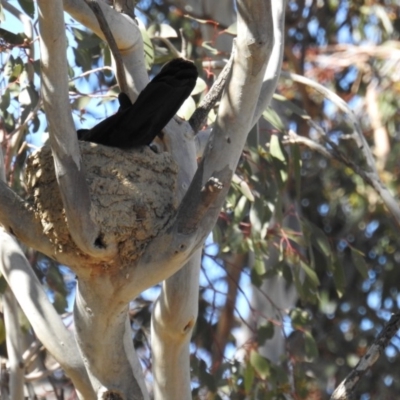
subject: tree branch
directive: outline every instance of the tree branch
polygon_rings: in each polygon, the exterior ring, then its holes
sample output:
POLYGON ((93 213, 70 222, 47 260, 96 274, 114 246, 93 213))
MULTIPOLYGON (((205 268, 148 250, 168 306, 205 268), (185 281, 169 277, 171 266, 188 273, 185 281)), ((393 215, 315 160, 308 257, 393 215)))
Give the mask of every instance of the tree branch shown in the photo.
POLYGON ((85 253, 93 257, 112 258, 116 252, 115 243, 103 243, 101 230, 90 218, 91 203, 89 190, 86 182, 84 169, 81 163, 77 137, 70 109, 68 91, 66 50, 66 42, 64 29, 59 28, 64 25, 63 12, 61 0, 48 1, 44 0, 38 0, 39 14, 39 24, 41 35, 40 47, 41 53, 42 89, 44 106, 49 126, 50 139, 54 160, 56 175, 66 215, 70 233, 78 247, 85 253))
POLYGON ((197 229, 207 227, 206 231, 212 228, 229 187, 230 180, 236 167, 248 134, 251 128, 251 118, 253 114, 267 63, 273 46, 273 26, 270 5, 260 1, 240 1, 238 5, 238 25, 237 52, 234 57, 233 67, 219 107, 217 120, 201 163, 193 180, 191 187, 186 195, 178 212, 176 225, 182 232, 189 228, 190 220, 185 212, 186 204, 190 204, 195 213, 205 207, 208 211, 197 229), (201 191, 207 182, 214 179, 218 180, 224 188, 220 192, 217 200, 208 206, 206 199, 201 195, 201 191), (186 222, 188 226, 184 228, 186 222))
POLYGON ((54 257, 54 247, 48 239, 43 233, 43 229, 39 220, 35 218, 34 211, 30 209, 28 204, 15 193, 4 181, 0 181, 0 197, 1 201, 0 214, 0 221, 7 231, 14 235, 26 245, 36 249, 41 252, 50 256, 50 257, 54 257))
POLYGON ((18 309, 14 294, 8 287, 3 295, 3 301, 4 323, 6 330, 6 341, 8 357, 8 361, 10 372, 10 378, 9 385, 10 395, 13 400, 24 400, 24 364, 22 358, 21 329, 18 318, 18 309))
POLYGON ((238 291, 239 282, 241 273, 246 263, 248 256, 244 253, 238 253, 234 254, 230 253, 224 253, 222 256, 225 270, 227 274, 226 278, 227 292, 225 304, 221 307, 221 311, 218 320, 213 345, 212 358, 213 356, 212 367, 212 371, 217 371, 220 367, 224 357, 226 346, 230 337, 230 333, 235 323, 235 316, 234 314, 238 291))
MULTIPOLYGON (((144 58, 144 51, 142 37, 139 28, 133 19, 124 14, 119 13, 101 1, 98 3, 107 21, 115 40, 123 61, 128 88, 128 94, 133 102, 149 81, 144 58)), ((86 3, 81 0, 63 0, 64 9, 74 18, 92 31, 104 40, 106 40, 95 16, 86 3)))
POLYGON ((109 46, 115 61, 116 65, 116 72, 117 78, 121 91, 125 93, 129 93, 129 89, 126 78, 122 58, 117 46, 116 42, 101 8, 99 5, 97 0, 84 0, 88 5, 91 9, 95 15, 98 21, 100 27, 104 35, 109 46))
MULTIPOLYGON (((299 75, 286 72, 282 72, 282 76, 289 78, 296 82, 312 87, 331 101, 343 112, 348 116, 354 130, 355 135, 352 135, 359 149, 362 153, 369 170, 369 171, 362 170, 349 159, 347 163, 353 166, 357 173, 358 173, 365 178, 377 192, 388 209, 394 218, 398 225, 400 225, 400 207, 390 192, 381 180, 377 170, 374 158, 357 119, 353 112, 346 103, 337 95, 324 86, 305 77, 299 75)), ((345 159, 343 155, 341 159, 345 159)))
POLYGON ((302 144, 313 150, 318 152, 327 158, 330 159, 332 158, 332 154, 327 150, 327 148, 316 142, 306 137, 301 136, 294 132, 293 130, 289 130, 285 136, 283 138, 282 143, 285 144, 302 144))
POLYGON ((34 211, 30 209, 28 204, 21 198, 5 183, 6 179, 5 166, 3 153, 0 148, 0 198, 2 203, 0 209, 0 219, 1 223, 6 230, 15 236, 25 244, 39 251, 54 257, 54 249, 52 244, 44 234, 41 223, 35 216, 34 211))
MULTIPOLYGON (((146 249, 145 253, 135 271, 137 278, 143 279, 150 286, 158 280, 163 280, 178 270, 193 252, 202 242, 214 225, 229 187, 231 178, 236 167, 247 137, 252 125, 252 118, 262 83, 266 67, 273 45, 273 27, 270 2, 247 0, 238 2, 238 27, 237 52, 235 56, 231 73, 221 100, 217 120, 201 163, 191 184, 191 188, 183 200, 176 217, 165 235, 155 238, 146 249), (201 190, 209 180, 215 178, 224 186, 210 205, 207 204, 209 198, 201 196, 201 190), (196 230, 192 231, 192 220, 185 211, 189 204, 194 212, 206 209, 204 216, 196 230), (180 232, 192 232, 189 236, 178 232, 178 226, 180 232), (151 268, 152 274, 147 273, 151 268), (167 250, 160 252, 160 248, 167 250)), ((279 2, 273 2, 273 8, 279 2)))
MULTIPOLYGON (((81 358, 73 336, 65 327, 61 319, 48 299, 36 275, 32 269, 20 247, 16 241, 0 226, 0 270, 18 302, 31 324, 37 336, 46 346, 48 350, 61 365, 74 383, 78 391, 87 399, 93 399, 93 393, 81 358)), ((5 170, 2 152, 0 148, 0 198, 4 200, 6 205, 10 205, 10 209, 0 207, 1 220, 3 224, 11 216, 18 216, 18 222, 10 218, 14 224, 14 228, 22 239, 28 239, 24 243, 42 251, 52 253, 53 247, 44 235, 40 222, 34 218, 33 211, 29 211, 22 200, 5 184, 5 170), (9 195, 12 200, 7 199, 9 195)))
POLYGON ((286 6, 287 0, 280 0, 282 1, 273 2, 272 8, 273 30, 272 34, 274 39, 274 44, 264 77, 262 87, 258 99, 256 109, 253 116, 252 126, 256 124, 262 114, 270 103, 273 95, 281 72, 281 68, 284 50, 284 39, 285 31, 284 27, 286 6))
POLYGON ((353 398, 353 393, 359 381, 372 365, 376 362, 395 334, 397 333, 400 328, 400 312, 391 315, 391 317, 389 321, 372 344, 353 370, 339 385, 331 396, 331 400, 348 400, 353 398))
POLYGON ((206 121, 208 115, 211 110, 220 99, 222 95, 225 85, 227 79, 230 73, 232 67, 235 51, 235 44, 233 47, 231 56, 229 60, 225 65, 224 68, 212 86, 210 90, 207 94, 203 99, 198 107, 190 118, 189 123, 196 134, 202 127, 206 121))
POLYGON ((108 279, 104 279, 94 276, 92 279, 80 278, 77 289, 74 311, 74 317, 77 339, 81 352, 85 358, 87 371, 97 398, 113 398, 113 391, 117 390, 120 398, 135 400, 148 400, 148 395, 139 361, 133 346, 132 335, 127 313, 128 304, 116 300, 114 294, 116 290, 108 279))
POLYGON ((191 399, 190 356, 190 341, 197 317, 198 307, 199 274, 201 262, 201 250, 197 250, 184 267, 167 280, 163 282, 162 291, 153 308, 151 330, 151 341, 154 383, 154 395, 156 400, 191 399))
MULTIPOLYGON (((31 19, 25 14, 11 4, 7 0, 1 3, 3 7, 18 19, 20 20, 24 28, 24 33, 27 37, 29 41, 29 49, 27 50, 27 54, 30 59, 33 60, 35 59, 35 50, 33 24, 31 19)), ((29 82, 33 82, 34 76, 34 72, 33 63, 28 62, 26 65, 28 76, 29 82)))
POLYGON ((73 382, 78 391, 82 394, 85 399, 94 399, 95 397, 90 385, 87 374, 74 339, 73 334, 66 329, 61 319, 48 299, 37 277, 32 270, 21 249, 14 239, 2 229, 0 229, 0 268, 1 272, 6 279, 24 313, 28 318, 37 336, 41 342, 46 344, 46 348, 59 363, 73 382))

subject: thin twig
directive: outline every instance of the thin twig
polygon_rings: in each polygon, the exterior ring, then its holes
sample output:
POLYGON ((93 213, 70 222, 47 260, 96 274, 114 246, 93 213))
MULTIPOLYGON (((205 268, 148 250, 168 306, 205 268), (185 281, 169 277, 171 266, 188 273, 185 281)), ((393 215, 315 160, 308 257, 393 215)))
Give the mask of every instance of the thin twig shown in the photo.
POLYGON ((152 38, 160 41, 165 44, 168 49, 169 50, 170 50, 173 56, 173 57, 178 58, 180 57, 185 58, 181 52, 179 52, 169 39, 159 36, 155 36, 152 38))
POLYGON ((187 57, 187 49, 188 43, 186 37, 185 37, 183 28, 180 28, 179 30, 181 37, 181 51, 182 57, 186 59, 187 57))
POLYGON ((330 141, 328 142, 346 164, 350 166, 372 186, 377 192, 399 226, 400 226, 400 208, 393 196, 381 180, 377 170, 375 160, 368 144, 364 136, 360 125, 354 113, 349 107, 346 102, 333 92, 320 84, 305 77, 287 72, 282 72, 280 76, 291 79, 296 82, 312 87, 331 101, 349 118, 355 133, 354 139, 359 149, 362 153, 370 171, 363 170, 338 151, 338 147, 330 141))
POLYGON ((102 66, 104 67, 95 68, 88 71, 86 71, 68 80, 71 82, 75 80, 80 79, 90 74, 106 70, 110 71, 114 70, 111 67, 107 66, 102 66))
POLYGON ((117 46, 116 42, 101 8, 99 5, 97 0, 85 0, 86 4, 91 8, 97 19, 100 27, 104 35, 112 53, 115 60, 116 66, 116 72, 117 78, 121 91, 125 93, 129 93, 129 90, 125 74, 124 66, 121 55, 117 46))
POLYGON ((367 371, 378 359, 381 354, 388 345, 400 328, 400 312, 391 315, 390 320, 358 363, 352 371, 339 385, 331 396, 331 400, 348 400, 354 397, 353 393, 356 386, 361 378, 367 371))
POLYGON ((210 111, 220 99, 222 95, 225 85, 225 83, 230 73, 233 62, 235 51, 235 46, 234 44, 232 51, 231 57, 218 77, 218 78, 214 83, 210 90, 204 98, 199 106, 193 114, 189 121, 189 123, 196 134, 204 124, 210 111))
POLYGON ((332 158, 332 155, 326 148, 310 139, 306 137, 300 136, 292 130, 289 130, 285 136, 283 138, 282 143, 285 144, 302 144, 313 150, 314 150, 318 152, 327 158, 332 158))

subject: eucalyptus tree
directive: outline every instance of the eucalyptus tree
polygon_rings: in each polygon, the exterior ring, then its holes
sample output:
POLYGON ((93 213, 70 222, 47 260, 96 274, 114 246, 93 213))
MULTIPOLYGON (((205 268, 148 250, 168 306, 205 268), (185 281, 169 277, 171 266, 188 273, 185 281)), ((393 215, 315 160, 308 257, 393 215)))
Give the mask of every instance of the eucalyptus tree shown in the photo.
POLYGON ((26 185, 29 197, 23 199, 6 182, 5 169, 0 187, 1 270, 10 288, 4 296, 10 366, 10 394, 13 399, 22 398, 23 350, 15 317, 14 295, 37 337, 68 375, 81 398, 148 399, 149 393, 132 340, 128 314, 128 303, 149 287, 162 282, 161 293, 154 306, 151 323, 152 389, 155 399, 187 399, 191 397, 189 350, 190 339, 197 315, 201 249, 218 216, 250 130, 271 100, 278 78, 283 52, 282 22, 284 17, 284 1, 273 2, 242 0, 237 2, 237 37, 233 53, 224 75, 226 80, 216 118, 199 164, 197 160, 199 141, 196 131, 202 127, 202 121, 190 124, 174 117, 163 130, 162 139, 156 143, 156 152, 147 147, 125 150, 87 143, 78 143, 70 107, 64 11, 109 43, 114 55, 117 79, 122 90, 134 101, 148 82, 143 39, 132 9, 126 9, 123 2, 114 2, 115 9, 104 1, 55 0, 38 0, 37 5, 40 39, 41 98, 49 131, 49 143, 28 160, 26 185), (48 299, 19 244, 30 247, 71 268, 78 278, 74 308, 74 333, 68 330, 48 299))

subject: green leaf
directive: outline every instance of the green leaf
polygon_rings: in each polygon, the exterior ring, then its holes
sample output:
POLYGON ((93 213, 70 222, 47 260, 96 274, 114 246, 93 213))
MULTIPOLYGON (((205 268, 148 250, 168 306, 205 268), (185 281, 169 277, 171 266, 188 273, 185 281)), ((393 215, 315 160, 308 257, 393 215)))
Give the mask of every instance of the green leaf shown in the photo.
POLYGON ((32 121, 32 133, 36 133, 39 130, 40 126, 40 120, 37 115, 36 113, 32 121))
POLYGON ((166 24, 160 24, 159 28, 158 33, 159 36, 165 38, 177 38, 178 36, 176 31, 170 25, 166 24))
POLYGON ((72 48, 72 50, 74 54, 76 65, 82 68, 84 72, 85 71, 88 71, 91 67, 92 57, 89 52, 85 49, 80 47, 76 48, 72 48))
POLYGON ((299 308, 295 308, 290 311, 289 317, 290 315, 292 325, 294 329, 304 328, 306 326, 311 322, 311 317, 309 313, 305 310, 299 308))
MULTIPOLYGON (((111 67, 112 65, 112 61, 111 52, 109 46, 104 46, 102 50, 103 58, 103 62, 105 66, 111 67)), ((112 71, 108 70, 104 70, 104 74, 107 76, 111 76, 113 73, 112 71)))
POLYGON ((271 155, 284 163, 287 161, 284 153, 281 147, 281 145, 279 139, 277 135, 273 134, 271 137, 269 150, 271 155))
POLYGON ((233 36, 236 36, 237 34, 237 22, 235 22, 231 25, 225 30, 222 32, 229 34, 233 36))
POLYGON ((259 288, 263 284, 263 280, 260 275, 256 272, 255 268, 252 268, 250 273, 251 281, 251 282, 254 286, 259 288))
MULTIPOLYGON (((11 56, 8 61, 5 67, 4 68, 4 76, 8 77, 9 78, 9 82, 15 82, 20 76, 24 68, 22 60, 20 57, 15 58, 15 59, 11 56)), ((19 84, 17 88, 15 87, 9 89, 19 94, 19 84)))
POLYGON ((264 275, 266 272, 265 262, 264 262, 263 258, 258 258, 257 255, 254 261, 254 269, 256 273, 260 276, 264 275))
POLYGON ((313 359, 317 358, 319 354, 318 347, 315 340, 311 334, 310 332, 306 331, 304 332, 305 342, 305 352, 308 359, 313 359))
POLYGON ((39 98, 38 94, 35 89, 35 88, 31 82, 30 84, 23 89, 20 93, 18 98, 22 109, 22 112, 20 117, 21 121, 25 121, 32 109, 37 105, 39 98))
POLYGON ((364 254, 353 248, 351 248, 351 252, 352 260, 355 266, 363 278, 366 279, 368 278, 368 267, 366 263, 364 258, 364 254))
POLYGON ((246 197, 245 196, 241 196, 234 210, 234 222, 238 223, 242 221, 244 217, 248 212, 248 201, 246 197))
POLYGON ((244 385, 245 393, 250 393, 252 388, 255 376, 254 369, 251 365, 246 365, 244 372, 244 385))
POLYGON ((250 363, 253 367, 255 371, 261 378, 265 380, 269 375, 270 373, 270 364, 269 360, 262 356, 254 350, 251 350, 250 357, 250 363))
POLYGON ((306 120, 310 120, 311 118, 306 112, 306 111, 294 104, 294 103, 283 96, 275 93, 273 96, 274 99, 279 101, 281 102, 295 114, 299 116, 303 119, 306 120))
POLYGON ((4 93, 1 97, 0 104, 0 108, 2 112, 5 112, 8 107, 9 107, 10 103, 10 90, 7 88, 4 93))
POLYGON ((2 28, 0 28, 0 37, 4 39, 4 41, 13 45, 21 45, 23 44, 26 37, 23 33, 16 34, 2 28))
POLYGON ((149 71, 154 62, 155 55, 154 54, 154 49, 153 45, 144 25, 141 23, 139 23, 139 28, 142 36, 144 48, 146 67, 149 71))
POLYGON ((313 286, 316 288, 318 287, 320 283, 317 275, 313 269, 304 262, 300 260, 300 264, 302 268, 305 272, 307 276, 310 280, 313 286))
POLYGON ((281 132, 284 132, 285 130, 284 124, 279 116, 276 112, 276 111, 269 107, 263 112, 263 117, 277 129, 281 132))
POLYGON ((206 51, 207 51, 208 55, 217 55, 219 52, 216 48, 212 46, 212 42, 208 41, 203 41, 202 46, 206 51))
POLYGON ((78 43, 78 47, 81 47, 85 49, 93 49, 98 48, 98 46, 102 43, 99 37, 93 33, 76 28, 72 28, 73 33, 75 38, 78 43))
POLYGON ((152 23, 147 30, 147 32, 150 38, 158 37, 167 38, 177 38, 178 36, 176 30, 171 27, 170 25, 164 24, 152 23))
POLYGON ((274 335, 275 331, 275 327, 273 323, 269 321, 266 324, 260 325, 257 331, 258 344, 261 346, 266 342, 264 341, 271 339, 274 335))
POLYGON ((188 120, 189 120, 191 116, 196 109, 196 105, 194 100, 190 95, 184 102, 181 106, 177 113, 177 115, 183 119, 188 120))
POLYGON ((330 268, 332 272, 337 294, 338 294, 339 298, 343 295, 345 288, 346 283, 344 269, 342 263, 340 263, 338 259, 336 257, 332 259, 331 264, 331 268, 330 268))
POLYGON ((287 282, 288 284, 292 284, 293 282, 293 278, 292 269, 288 264, 284 262, 282 265, 282 274, 284 278, 287 282))
POLYGON ((91 98, 87 96, 80 96, 80 97, 74 100, 72 104, 72 108, 74 109, 81 110, 85 109, 91 100, 91 98))
POLYGON ((12 114, 11 114, 6 111, 5 111, 1 114, 3 114, 3 120, 8 131, 11 131, 15 129, 15 121, 12 114))
POLYGON ((252 233, 256 236, 255 237, 261 238, 262 232, 261 232, 264 225, 264 221, 265 217, 264 218, 265 205, 263 199, 259 198, 256 198, 254 202, 251 204, 249 216, 251 224, 252 229, 252 233))
POLYGON ((64 313, 68 306, 67 300, 66 300, 65 296, 64 296, 58 292, 55 292, 54 295, 54 299, 53 304, 58 313, 60 314, 64 313))
POLYGON ((370 8, 373 10, 374 15, 380 19, 383 27, 388 35, 389 33, 389 35, 393 33, 393 27, 392 23, 391 18, 388 14, 388 13, 385 9, 385 8, 378 4, 374 4, 374 6, 370 8))
POLYGON ((298 145, 294 143, 291 147, 291 159, 292 163, 295 182, 296 198, 297 202, 300 203, 301 201, 301 171, 302 165, 300 149, 298 145))
POLYGON ((19 3, 24 12, 30 16, 32 18, 34 18, 35 11, 34 7, 34 3, 33 0, 18 0, 19 3))
POLYGON ((285 236, 286 236, 292 241, 296 243, 301 246, 305 247, 307 246, 307 242, 302 232, 290 229, 291 228, 284 227, 283 229, 285 236))
POLYGON ((239 190, 250 202, 254 202, 255 198, 247 182, 242 179, 236 174, 234 174, 232 178, 232 183, 237 186, 239 190))
POLYGON ((295 265, 292 271, 292 275, 294 279, 294 282, 297 292, 302 300, 306 299, 305 298, 305 293, 303 288, 303 284, 300 275, 300 267, 299 269, 297 265, 295 265))
POLYGON ((193 17, 187 14, 186 13, 185 17, 192 20, 196 21, 201 24, 208 25, 210 25, 210 20, 206 19, 202 19, 193 17))
POLYGON ((199 94, 203 92, 207 89, 207 85, 205 81, 203 79, 199 78, 197 78, 195 87, 194 88, 191 93, 192 96, 199 94))
POLYGON ((311 239, 312 244, 314 244, 316 248, 320 250, 325 257, 330 258, 332 254, 331 247, 328 239, 324 231, 319 228, 308 220, 303 219, 302 222, 303 230, 308 233, 309 238, 311 239))

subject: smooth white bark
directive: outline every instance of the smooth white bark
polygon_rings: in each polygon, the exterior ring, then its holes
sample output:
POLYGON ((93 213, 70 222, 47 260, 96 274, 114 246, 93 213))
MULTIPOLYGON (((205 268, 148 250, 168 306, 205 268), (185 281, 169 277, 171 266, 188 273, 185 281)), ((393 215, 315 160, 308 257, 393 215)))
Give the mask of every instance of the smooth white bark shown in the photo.
POLYGON ((25 257, 21 249, 14 239, 2 229, 0 229, 0 268, 1 272, 6 279, 24 313, 28 316, 35 333, 41 342, 45 344, 47 349, 60 364, 74 383, 77 389, 85 399, 89 399, 94 398, 82 360, 79 355, 75 340, 72 333, 66 329, 61 319, 48 299, 44 291, 42 286, 25 257))
MULTIPOLYGON (((239 15, 238 24, 237 53, 235 58, 231 75, 221 101, 217 120, 199 168, 196 173, 190 188, 181 205, 174 223, 166 235, 156 238, 148 247, 142 259, 135 272, 144 280, 150 269, 153 276, 164 279, 175 273, 202 242, 215 223, 219 211, 229 187, 230 180, 236 167, 248 134, 250 130, 252 120, 249 116, 253 116, 273 42, 273 28, 270 4, 254 1, 250 3, 244 2, 238 2, 239 15), (203 206, 201 192, 205 184, 210 178, 215 179, 223 184, 223 188, 216 200, 212 203, 194 231, 189 234, 183 234, 181 228, 203 206)), ((275 90, 271 85, 270 90, 275 90)))
POLYGON ((13 400, 24 400, 24 365, 22 357, 21 330, 18 318, 18 307, 13 293, 8 287, 2 297, 3 303, 4 322, 6 330, 6 341, 8 357, 8 366, 10 371, 9 386, 10 395, 13 400))
POLYGON ((49 128, 50 142, 52 149, 57 180, 66 215, 70 233, 76 244, 82 251, 94 257, 109 258, 115 256, 117 250, 114 243, 102 243, 101 229, 92 220, 90 216, 91 204, 89 190, 85 178, 85 173, 81 161, 77 137, 70 109, 68 89, 65 30, 59 28, 64 26, 63 8, 61 0, 48 1, 44 0, 39 0, 38 4, 40 33, 41 33, 40 49, 41 53, 42 89, 43 101, 49 128))
MULTIPOLYGON (((79 356, 78 349, 72 333, 66 329, 60 317, 47 297, 40 282, 32 269, 21 248, 16 241, 4 228, 0 225, 0 271, 6 280, 9 287, 32 326, 38 339, 45 344, 47 349, 63 368, 76 387, 78 395, 88 400, 94 398, 94 394, 91 388, 82 360, 79 356)), ((0 183, 4 184, 6 176, 2 150, 0 148, 0 183)), ((13 300, 8 298, 11 307, 13 307, 13 300)), ((23 357, 21 348, 19 356, 23 357)), ((13 346, 17 350, 17 343, 13 346)), ((17 313, 13 311, 15 318, 17 313)), ((15 320, 11 321, 15 325, 15 320)))
POLYGON ((286 4, 287 0, 282 0, 280 1, 272 2, 272 7, 273 30, 272 34, 274 39, 274 43, 270 58, 264 77, 263 82, 255 111, 253 116, 252 125, 255 125, 263 113, 270 103, 280 76, 284 49, 284 40, 285 32, 284 28, 286 4))
POLYGON ((97 396, 114 391, 119 393, 125 399, 135 400, 148 399, 148 395, 140 365, 133 347, 132 333, 127 314, 128 306, 127 302, 116 300, 118 288, 113 286, 113 282, 106 276, 103 278, 85 280, 80 279, 78 284, 74 312, 75 325, 78 344, 94 390, 97 396))
MULTIPOLYGON (((149 79, 146 70, 145 61, 143 55, 144 51, 142 37, 138 26, 134 20, 127 16, 116 11, 101 1, 98 2, 101 7, 119 49, 125 68, 125 73, 128 85, 131 90, 128 94, 133 102, 146 85, 149 79)), ((63 0, 64 9, 75 19, 91 30, 104 40, 104 36, 98 24, 96 17, 83 0, 63 0)))
POLYGON ((154 392, 155 400, 191 399, 190 356, 190 339, 197 319, 198 309, 199 274, 201 262, 201 250, 197 250, 186 265, 179 271, 164 282, 160 296, 155 304, 152 317, 151 345, 153 358, 154 392))

